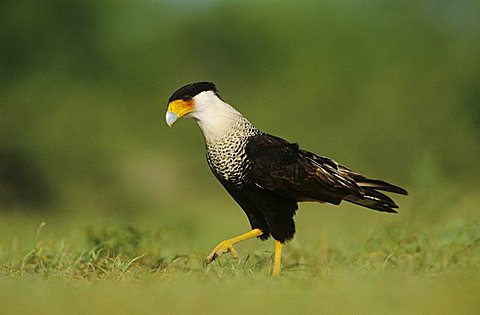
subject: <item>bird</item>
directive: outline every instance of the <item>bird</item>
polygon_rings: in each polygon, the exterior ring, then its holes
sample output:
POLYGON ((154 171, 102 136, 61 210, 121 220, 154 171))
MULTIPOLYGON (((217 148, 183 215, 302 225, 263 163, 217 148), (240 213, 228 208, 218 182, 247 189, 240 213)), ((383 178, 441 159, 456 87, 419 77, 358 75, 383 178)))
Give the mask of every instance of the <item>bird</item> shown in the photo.
POLYGON ((207 162, 214 175, 245 213, 251 226, 251 230, 238 236, 223 240, 206 256, 205 263, 209 264, 222 254, 230 253, 235 258, 240 257, 233 246, 239 242, 256 237, 261 240, 274 239, 274 247, 272 275, 276 277, 280 275, 283 244, 293 238, 295 233, 295 223, 293 218, 298 209, 298 203, 310 201, 337 205, 345 201, 380 212, 397 213, 397 204, 383 192, 409 195, 405 189, 382 180, 368 178, 338 163, 334 160, 302 149, 297 143, 292 143, 258 129, 238 111, 222 99, 214 83, 208 82, 196 82, 181 87, 170 96, 166 113, 166 123, 171 127, 181 117, 191 118, 196 121, 201 131, 205 142, 207 162))

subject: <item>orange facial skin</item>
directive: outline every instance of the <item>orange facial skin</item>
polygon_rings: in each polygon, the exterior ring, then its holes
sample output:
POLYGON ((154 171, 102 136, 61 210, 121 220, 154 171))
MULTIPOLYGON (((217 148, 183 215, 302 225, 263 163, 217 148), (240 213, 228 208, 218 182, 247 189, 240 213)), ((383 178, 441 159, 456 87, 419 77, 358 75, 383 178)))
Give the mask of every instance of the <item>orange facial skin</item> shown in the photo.
POLYGON ((181 99, 170 102, 168 106, 168 111, 169 111, 175 114, 179 118, 193 111, 194 106, 193 101, 192 99, 186 100, 181 99))

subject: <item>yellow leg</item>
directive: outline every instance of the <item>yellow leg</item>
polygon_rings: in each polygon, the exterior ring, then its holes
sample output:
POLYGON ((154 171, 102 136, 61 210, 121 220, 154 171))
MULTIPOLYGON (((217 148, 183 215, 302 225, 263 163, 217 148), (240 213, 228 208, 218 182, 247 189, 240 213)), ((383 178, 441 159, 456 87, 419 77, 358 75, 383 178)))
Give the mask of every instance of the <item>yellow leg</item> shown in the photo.
POLYGON ((252 238, 257 237, 264 233, 259 229, 254 229, 239 236, 228 239, 221 242, 212 250, 205 260, 206 264, 210 263, 214 260, 220 255, 229 252, 234 258, 238 258, 238 252, 233 248, 233 244, 252 238))
POLYGON ((280 273, 281 267, 281 260, 282 248, 283 244, 280 241, 276 240, 275 241, 275 245, 274 258, 272 274, 274 277, 278 277, 280 273))

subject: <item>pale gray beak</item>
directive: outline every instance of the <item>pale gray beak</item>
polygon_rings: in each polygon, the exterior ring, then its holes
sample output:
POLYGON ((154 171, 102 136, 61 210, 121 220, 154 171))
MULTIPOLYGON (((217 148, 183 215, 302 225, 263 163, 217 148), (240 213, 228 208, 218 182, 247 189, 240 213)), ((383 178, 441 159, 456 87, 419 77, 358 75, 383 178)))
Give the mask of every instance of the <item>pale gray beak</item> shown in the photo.
POLYGON ((166 115, 166 122, 169 126, 170 128, 173 125, 178 118, 178 116, 174 113, 170 111, 167 110, 166 115))

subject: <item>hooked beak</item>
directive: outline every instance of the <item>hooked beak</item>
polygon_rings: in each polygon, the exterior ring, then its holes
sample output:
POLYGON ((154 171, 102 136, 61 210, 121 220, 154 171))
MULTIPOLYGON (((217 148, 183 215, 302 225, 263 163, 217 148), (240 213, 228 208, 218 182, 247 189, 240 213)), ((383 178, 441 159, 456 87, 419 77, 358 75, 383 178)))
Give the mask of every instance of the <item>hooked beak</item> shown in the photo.
POLYGON ((166 122, 170 127, 180 118, 188 114, 194 110, 194 103, 192 99, 186 100, 185 100, 179 99, 181 100, 176 100, 169 103, 168 108, 166 114, 166 122))
POLYGON ((170 128, 172 126, 178 118, 178 116, 174 113, 168 110, 167 109, 166 116, 166 122, 170 128))

